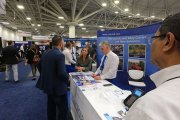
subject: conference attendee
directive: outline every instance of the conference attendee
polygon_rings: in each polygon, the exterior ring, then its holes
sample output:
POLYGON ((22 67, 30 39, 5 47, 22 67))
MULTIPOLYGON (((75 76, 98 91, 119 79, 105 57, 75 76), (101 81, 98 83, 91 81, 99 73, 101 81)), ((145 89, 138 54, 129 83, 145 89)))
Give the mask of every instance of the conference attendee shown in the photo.
POLYGON ((87 42, 86 46, 89 50, 90 56, 94 61, 95 59, 96 51, 94 47, 95 47, 94 44, 91 48, 91 43, 89 42, 87 42))
POLYGON ((23 43, 20 47, 20 50, 21 58, 24 58, 25 56, 24 44, 23 43))
POLYGON ((110 48, 110 44, 107 42, 103 41, 101 44, 101 49, 104 54, 104 55, 101 60, 100 66, 99 67, 95 73, 96 74, 93 74, 94 79, 99 80, 104 80, 104 79, 109 81, 112 82, 116 77, 118 68, 119 60, 118 56, 114 53, 112 52, 110 48))
POLYGON ((76 42, 72 41, 71 44, 72 44, 71 51, 72 58, 75 62, 76 60, 76 42))
POLYGON ((77 58, 76 66, 75 67, 78 72, 87 72, 91 70, 92 64, 92 58, 89 57, 89 52, 88 48, 83 48, 79 58, 77 58))
POLYGON ((29 64, 30 65, 32 73, 33 77, 32 75, 32 80, 36 80, 37 65, 37 64, 39 61, 41 57, 41 54, 37 48, 38 47, 34 44, 32 44, 32 45, 28 52, 26 57, 28 65, 29 64))
POLYGON ((67 94, 67 89, 68 75, 65 68, 65 57, 63 53, 62 54, 62 50, 64 47, 64 43, 63 39, 59 36, 54 36, 52 39, 52 44, 53 48, 50 50, 44 53, 38 65, 38 69, 40 73, 40 76, 36 86, 40 89, 44 91, 47 95, 48 100, 47 103, 47 110, 48 120, 56 120, 56 115, 58 118, 57 120, 67 120, 68 105, 67 94))
POLYGON ((73 64, 75 65, 76 63, 73 59, 71 53, 72 44, 69 42, 67 42, 65 46, 65 48, 63 52, 64 56, 65 54, 65 60, 66 70, 69 74, 69 72, 74 72, 75 70, 74 66, 70 66, 73 64))
POLYGON ((94 61, 96 61, 96 57, 97 47, 96 43, 94 42, 92 45, 93 50, 91 54, 90 52, 91 56, 94 56, 92 57, 94 61))
POLYGON ((6 67, 5 76, 5 80, 8 81, 9 81, 10 75, 10 69, 12 66, 13 74, 13 75, 15 83, 18 83, 19 82, 18 77, 18 61, 20 57, 20 55, 19 55, 17 50, 13 47, 13 43, 12 41, 8 41, 8 46, 4 48, 3 48, 2 52, 3 58, 5 61, 6 67))
POLYGON ((82 50, 80 47, 76 46, 76 57, 77 59, 80 55, 82 50))
POLYGON ((129 110, 125 118, 125 120, 179 120, 180 118, 180 103, 179 105, 180 97, 180 63, 180 13, 168 17, 164 20, 154 36, 152 37, 153 39, 151 46, 151 62, 161 69, 161 70, 151 75, 150 77, 155 83, 157 87, 157 88, 149 92, 140 98, 136 101, 135 102, 129 110))
POLYGON ((25 57, 26 57, 29 50, 29 45, 24 44, 26 45, 24 45, 24 49, 25 57))

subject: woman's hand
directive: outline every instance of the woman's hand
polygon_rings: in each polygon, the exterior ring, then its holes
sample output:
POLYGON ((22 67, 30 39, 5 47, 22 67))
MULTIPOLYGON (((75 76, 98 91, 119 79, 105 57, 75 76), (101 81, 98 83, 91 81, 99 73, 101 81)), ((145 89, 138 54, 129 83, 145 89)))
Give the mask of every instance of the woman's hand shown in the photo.
POLYGON ((78 72, 81 72, 86 69, 83 67, 76 67, 76 68, 78 72))

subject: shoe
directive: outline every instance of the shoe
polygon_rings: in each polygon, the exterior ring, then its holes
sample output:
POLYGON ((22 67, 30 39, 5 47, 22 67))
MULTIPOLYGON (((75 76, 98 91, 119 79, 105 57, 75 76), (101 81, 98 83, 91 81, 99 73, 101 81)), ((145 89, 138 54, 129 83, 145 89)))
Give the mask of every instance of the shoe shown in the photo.
POLYGON ((17 80, 19 81, 14 81, 15 83, 19 83, 21 81, 17 80))

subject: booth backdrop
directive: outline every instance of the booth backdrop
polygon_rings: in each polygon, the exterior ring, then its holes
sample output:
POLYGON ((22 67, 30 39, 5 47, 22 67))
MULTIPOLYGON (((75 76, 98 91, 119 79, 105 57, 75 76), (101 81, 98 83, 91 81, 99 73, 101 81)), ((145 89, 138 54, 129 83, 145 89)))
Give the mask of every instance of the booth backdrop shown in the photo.
POLYGON ((102 41, 106 41, 110 43, 112 48, 118 55, 122 63, 119 67, 119 69, 117 77, 115 81, 114 80, 114 84, 122 88, 127 89, 133 89, 128 84, 128 72, 127 74, 128 69, 131 69, 133 63, 135 63, 139 64, 140 69, 144 70, 145 74, 144 82, 146 83, 147 87, 145 88, 147 92, 148 91, 151 90, 155 88, 155 86, 151 80, 150 81, 149 75, 150 75, 158 70, 159 69, 152 64, 151 65, 150 58, 151 51, 150 49, 152 41, 152 37, 155 33, 161 23, 158 23, 150 25, 136 28, 132 29, 118 30, 112 30, 98 31, 97 34, 98 37, 97 42, 98 49, 97 50, 97 62, 99 67, 99 65, 103 54, 101 51, 99 46, 102 41))

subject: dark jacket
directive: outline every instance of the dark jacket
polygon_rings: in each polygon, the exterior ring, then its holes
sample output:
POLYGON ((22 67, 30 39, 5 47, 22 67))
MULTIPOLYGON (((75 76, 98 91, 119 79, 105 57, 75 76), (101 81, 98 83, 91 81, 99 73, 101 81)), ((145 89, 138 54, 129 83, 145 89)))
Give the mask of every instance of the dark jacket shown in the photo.
POLYGON ((34 50, 30 49, 28 52, 26 57, 28 61, 26 62, 29 64, 33 64, 33 61, 34 55, 39 55, 40 58, 41 56, 41 55, 39 51, 38 50, 34 50))
POLYGON ((65 68, 65 57, 63 53, 58 50, 60 49, 54 48, 53 49, 48 51, 49 52, 44 53, 37 67, 38 67, 39 73, 40 71, 40 76, 36 86, 37 87, 42 90, 46 93, 52 95, 62 95, 66 93, 67 93, 67 86, 68 80, 69 78, 65 68))
POLYGON ((5 47, 2 51, 3 58, 5 62, 5 64, 18 64, 18 60, 20 57, 20 56, 17 51, 13 46, 9 46, 5 47))

